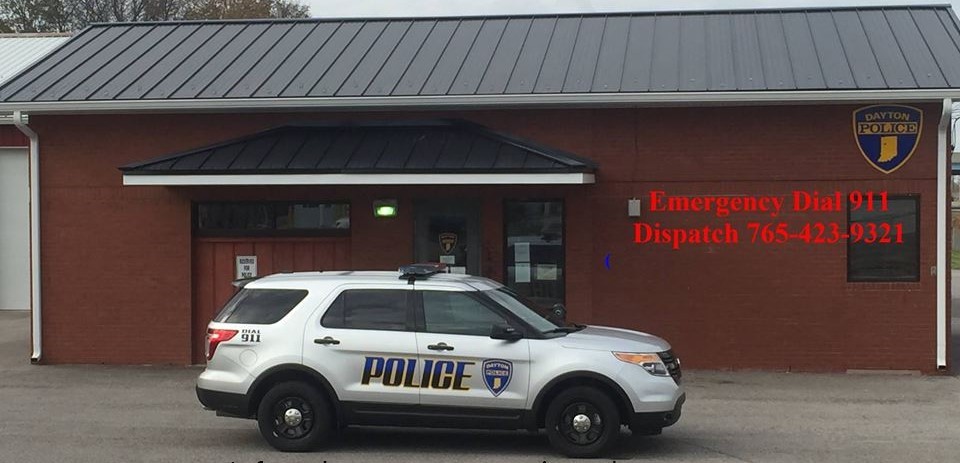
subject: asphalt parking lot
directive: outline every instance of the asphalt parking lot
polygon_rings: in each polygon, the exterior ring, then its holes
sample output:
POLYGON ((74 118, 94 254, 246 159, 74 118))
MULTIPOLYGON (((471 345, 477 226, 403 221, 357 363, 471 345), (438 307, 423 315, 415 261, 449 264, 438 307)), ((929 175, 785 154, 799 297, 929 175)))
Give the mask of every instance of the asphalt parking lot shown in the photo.
MULTIPOLYGON (((550 462, 563 460, 550 450, 544 436, 520 432, 448 431, 383 428, 348 429, 333 447, 310 454, 280 454, 268 447, 260 437, 253 421, 217 417, 200 409, 193 392, 193 381, 199 369, 176 367, 37 366, 28 364, 28 314, 0 312, 0 462, 265 462, 470 462, 550 462)), ((960 378, 881 375, 827 375, 737 372, 688 372, 688 399, 681 422, 660 436, 637 438, 626 436, 608 460, 625 460, 703 462, 792 462, 803 461, 936 462, 957 461, 960 451, 960 378)))

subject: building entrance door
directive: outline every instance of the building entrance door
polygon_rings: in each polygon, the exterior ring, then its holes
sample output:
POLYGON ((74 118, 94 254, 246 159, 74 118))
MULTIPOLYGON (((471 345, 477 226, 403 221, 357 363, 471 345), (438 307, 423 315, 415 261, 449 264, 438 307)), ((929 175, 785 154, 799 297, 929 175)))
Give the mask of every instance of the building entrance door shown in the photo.
POLYGON ((455 199, 457 200, 417 200, 414 205, 415 223, 415 245, 414 254, 416 262, 438 262, 446 264, 455 273, 468 273, 474 275, 480 275, 480 230, 479 205, 478 201, 455 199))

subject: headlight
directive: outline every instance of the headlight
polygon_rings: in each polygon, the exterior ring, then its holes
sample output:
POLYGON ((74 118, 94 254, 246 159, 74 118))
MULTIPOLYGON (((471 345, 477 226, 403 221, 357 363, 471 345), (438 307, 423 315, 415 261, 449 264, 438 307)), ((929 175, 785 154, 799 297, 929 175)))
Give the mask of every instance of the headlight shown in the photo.
POLYGON ((661 376, 668 377, 670 375, 666 367, 658 355, 654 353, 636 353, 612 352, 615 357, 621 361, 638 365, 645 369, 649 373, 656 376, 661 376))

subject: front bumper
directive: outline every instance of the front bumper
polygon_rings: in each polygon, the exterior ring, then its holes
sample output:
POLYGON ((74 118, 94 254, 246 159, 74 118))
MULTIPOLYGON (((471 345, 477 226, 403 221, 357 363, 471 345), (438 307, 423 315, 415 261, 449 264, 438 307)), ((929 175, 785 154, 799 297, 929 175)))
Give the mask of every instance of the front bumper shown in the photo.
POLYGON ((681 416, 682 406, 685 401, 685 394, 681 394, 672 410, 664 412, 648 412, 634 413, 631 419, 630 427, 634 430, 640 430, 657 429, 670 426, 676 423, 681 416))
POLYGON ((249 408, 249 398, 244 394, 239 394, 203 389, 197 386, 196 391, 198 399, 205 408, 216 411, 218 415, 240 417, 247 418, 251 416, 249 408))

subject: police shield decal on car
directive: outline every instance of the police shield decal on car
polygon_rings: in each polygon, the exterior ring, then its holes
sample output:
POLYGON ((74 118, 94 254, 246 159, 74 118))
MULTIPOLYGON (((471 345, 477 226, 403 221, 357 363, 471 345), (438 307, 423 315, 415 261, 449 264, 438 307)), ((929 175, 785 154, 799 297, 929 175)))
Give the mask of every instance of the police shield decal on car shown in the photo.
POLYGON ((484 361, 482 366, 484 382, 490 392, 495 396, 499 396, 508 386, 512 375, 512 364, 510 361, 498 359, 490 359, 484 361))
POLYGON ((922 111, 914 107, 899 105, 876 105, 858 109, 853 114, 854 133, 857 144, 862 154, 872 166, 884 173, 888 174, 900 168, 912 155, 919 142, 922 129, 922 111))

